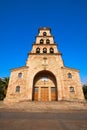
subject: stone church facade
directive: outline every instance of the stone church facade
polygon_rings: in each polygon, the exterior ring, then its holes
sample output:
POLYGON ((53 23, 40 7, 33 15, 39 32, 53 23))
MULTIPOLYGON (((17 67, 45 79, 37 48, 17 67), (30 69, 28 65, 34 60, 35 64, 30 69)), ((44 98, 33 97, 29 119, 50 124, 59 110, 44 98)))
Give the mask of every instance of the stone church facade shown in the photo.
POLYGON ((54 41, 54 38, 52 34, 51 36, 51 29, 49 28, 43 27, 45 28, 39 28, 38 35, 37 34, 35 43, 33 43, 31 52, 28 53, 28 57, 26 62, 26 66, 12 69, 11 72, 10 79, 8 87, 7 94, 5 100, 5 102, 11 102, 28 101, 26 100, 33 101, 50 101, 73 100, 84 100, 84 94, 83 96, 82 86, 80 80, 79 74, 79 70, 71 68, 64 66, 64 64, 60 53, 57 47, 57 45, 54 41))

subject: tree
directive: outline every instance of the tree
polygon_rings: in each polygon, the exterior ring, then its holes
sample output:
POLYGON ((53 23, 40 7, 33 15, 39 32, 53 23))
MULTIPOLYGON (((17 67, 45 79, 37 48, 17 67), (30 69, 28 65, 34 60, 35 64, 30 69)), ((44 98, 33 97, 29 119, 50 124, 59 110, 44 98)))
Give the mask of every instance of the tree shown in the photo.
POLYGON ((6 78, 0 78, 0 100, 3 100, 5 98, 6 94, 9 81, 9 77, 4 77, 6 78))
POLYGON ((3 100, 4 96, 3 83, 1 78, 0 80, 0 100, 3 100))
POLYGON ((87 84, 84 84, 83 87, 83 92, 86 100, 87 98, 87 84))

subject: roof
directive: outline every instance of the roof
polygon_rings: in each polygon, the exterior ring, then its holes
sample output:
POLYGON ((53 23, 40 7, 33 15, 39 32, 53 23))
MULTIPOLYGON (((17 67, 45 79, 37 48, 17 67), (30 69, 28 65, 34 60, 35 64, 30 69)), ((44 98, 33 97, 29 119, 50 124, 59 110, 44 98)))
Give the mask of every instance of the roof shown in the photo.
POLYGON ((81 71, 80 70, 73 68, 68 67, 65 66, 61 68, 63 69, 67 69, 72 70, 77 72, 81 71))
POLYGON ((27 66, 24 66, 20 67, 11 69, 11 71, 20 70, 21 69, 30 68, 27 66))
POLYGON ((51 32, 51 28, 47 27, 40 27, 38 30, 38 31, 43 30, 50 30, 51 32))

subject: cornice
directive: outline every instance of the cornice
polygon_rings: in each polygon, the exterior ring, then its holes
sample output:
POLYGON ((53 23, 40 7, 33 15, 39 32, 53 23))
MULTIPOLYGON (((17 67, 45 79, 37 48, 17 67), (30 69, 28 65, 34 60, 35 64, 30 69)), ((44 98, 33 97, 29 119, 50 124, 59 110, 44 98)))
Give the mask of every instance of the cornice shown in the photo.
POLYGON ((49 55, 62 55, 62 53, 58 52, 60 53, 42 53, 36 54, 38 53, 30 53, 32 52, 28 53, 28 55, 46 55, 44 56, 49 55))
POLYGON ((45 46, 43 45, 50 46, 48 45, 57 46, 59 45, 57 43, 49 44, 42 44, 38 43, 38 45, 37 43, 33 43, 32 46, 35 45, 35 46, 39 45, 40 46, 45 46))
POLYGON ((13 68, 12 67, 11 72, 14 71, 24 69, 30 68, 27 66, 23 66, 18 68, 13 68))
POLYGON ((80 72, 80 70, 73 68, 68 67, 64 66, 66 67, 61 67, 62 69, 66 69, 74 71, 80 72))
POLYGON ((54 36, 53 35, 49 36, 43 36, 37 35, 39 36, 35 36, 35 38, 39 37, 43 38, 42 37, 44 38, 49 38, 50 37, 54 38, 54 36))

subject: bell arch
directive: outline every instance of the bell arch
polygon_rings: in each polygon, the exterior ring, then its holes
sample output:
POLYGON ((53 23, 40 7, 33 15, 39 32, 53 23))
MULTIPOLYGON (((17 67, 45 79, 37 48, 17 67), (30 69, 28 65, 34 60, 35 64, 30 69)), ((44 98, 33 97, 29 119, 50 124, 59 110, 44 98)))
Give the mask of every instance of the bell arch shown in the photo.
POLYGON ((44 71, 40 71, 34 76, 33 83, 33 89, 32 100, 35 101, 57 101, 58 92, 57 89, 57 83, 55 75, 51 72, 46 70, 42 70, 44 71))

